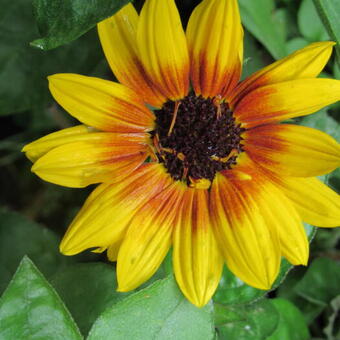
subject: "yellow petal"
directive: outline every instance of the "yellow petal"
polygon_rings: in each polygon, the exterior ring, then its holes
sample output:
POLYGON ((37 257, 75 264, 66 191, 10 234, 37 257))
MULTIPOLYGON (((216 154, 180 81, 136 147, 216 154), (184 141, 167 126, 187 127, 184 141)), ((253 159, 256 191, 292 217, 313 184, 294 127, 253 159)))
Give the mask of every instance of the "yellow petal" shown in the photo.
POLYGON ((263 213, 266 219, 266 223, 273 226, 277 229, 279 236, 282 255, 291 263, 294 265, 307 265, 309 253, 309 243, 301 218, 292 203, 279 188, 272 186, 267 183, 266 187, 267 191, 266 193, 268 202, 267 205, 262 205, 263 213))
MULTIPOLYGON (((107 250, 107 256, 109 260, 110 261, 114 262, 117 261, 119 250, 123 240, 123 238, 118 240, 109 246, 107 250)), ((124 237, 125 235, 126 234, 122 235, 124 237)))
POLYGON ((240 84, 235 90, 232 95, 232 103, 236 103, 241 98, 254 89, 263 86, 296 79, 301 79, 317 77, 325 66, 332 52, 333 47, 336 43, 328 41, 313 43, 295 52, 283 59, 279 60, 268 66, 256 72, 240 83, 240 84))
POLYGON ((151 277, 159 267, 170 248, 173 224, 177 213, 177 209, 185 189, 185 185, 179 182, 175 182, 158 195, 153 198, 136 213, 130 224, 126 235, 119 251, 117 262, 118 291, 126 292, 139 286, 151 277))
POLYGON ((222 273, 223 261, 213 234, 210 222, 208 206, 208 194, 207 190, 193 189, 187 189, 179 210, 177 214, 178 216, 174 232, 173 258, 174 272, 179 286, 188 300, 198 307, 204 306, 215 292, 222 273))
POLYGON ((147 76, 144 68, 138 56, 138 51, 136 43, 136 36, 138 21, 138 15, 132 4, 128 4, 110 18, 103 21, 98 24, 98 31, 101 43, 107 60, 114 74, 121 83, 134 90, 148 103, 156 107, 160 107, 165 100, 165 97, 159 93, 147 76))
MULTIPOLYGON (((172 182, 168 175, 166 175, 163 167, 158 164, 149 163, 143 166, 118 183, 112 184, 102 184, 95 189, 88 199, 68 229, 64 237, 60 246, 61 252, 66 255, 74 255, 88 248, 97 247, 105 248, 112 247, 123 239, 130 221, 133 217, 138 209, 167 187, 172 182)), ((113 250, 109 248, 109 256, 113 250)))
POLYGON ((290 81, 260 87, 252 91, 240 100, 235 109, 235 116, 247 127, 249 127, 281 121, 287 119, 310 114, 326 106, 338 101, 340 98, 340 81, 331 79, 314 79, 301 79, 290 81))
POLYGON ((33 172, 43 179, 49 182, 69 187, 84 187, 90 184, 104 182, 112 182, 117 181, 126 176, 143 163, 147 156, 147 149, 145 143, 146 136, 143 134, 122 134, 97 132, 88 134, 86 138, 54 148, 36 161, 32 168, 33 172))
POLYGON ((45 154, 49 151, 56 147, 69 143, 78 141, 82 141, 87 138, 89 133, 96 131, 92 128, 88 127, 84 125, 79 125, 74 127, 63 129, 59 131, 49 134, 39 139, 24 146, 22 150, 31 161, 34 162, 45 154))
POLYGON ((246 131, 243 135, 245 142, 244 150, 248 153, 253 160, 265 167, 275 172, 294 177, 307 177, 323 175, 332 171, 340 165, 340 144, 334 139, 325 133, 312 128, 288 124, 269 124, 246 131))
POLYGON ((302 220, 312 225, 320 227, 333 227, 340 226, 340 196, 334 191, 328 187, 316 178, 298 178, 288 177, 284 179, 281 179, 280 184, 287 197, 292 201, 302 220))
POLYGON ((265 290, 269 289, 277 276, 279 270, 281 257, 280 236, 277 227, 277 223, 272 223, 274 219, 271 209, 271 198, 274 194, 267 185, 271 183, 255 173, 251 174, 251 180, 240 180, 232 171, 225 171, 225 176, 220 173, 216 176, 211 189, 210 207, 216 240, 229 268, 235 275, 248 284, 256 288, 265 290))
POLYGON ((137 44, 139 51, 141 60, 149 76, 160 91, 168 98, 174 100, 180 99, 187 95, 189 87, 189 59, 186 40, 178 11, 175 4, 174 0, 146 0, 141 12, 138 24, 137 37, 137 44))
POLYGON ((194 90, 197 95, 201 94, 205 97, 213 97, 219 95, 223 97, 227 96, 236 85, 239 80, 242 71, 243 53, 243 33, 237 1, 233 0, 224 1, 218 0, 204 0, 196 7, 191 16, 188 25, 186 33, 191 61, 191 77, 194 90))
POLYGON ((102 79, 74 74, 57 74, 48 77, 50 90, 54 98, 63 108, 80 121, 87 125, 104 131, 121 132, 145 131, 152 128, 154 117, 150 110, 146 108, 137 93, 123 85, 102 79))

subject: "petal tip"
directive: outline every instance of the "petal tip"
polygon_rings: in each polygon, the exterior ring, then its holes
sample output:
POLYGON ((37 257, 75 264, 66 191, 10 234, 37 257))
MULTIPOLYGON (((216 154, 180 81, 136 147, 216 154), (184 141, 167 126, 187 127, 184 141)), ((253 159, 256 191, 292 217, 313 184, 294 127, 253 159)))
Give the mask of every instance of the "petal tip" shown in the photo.
POLYGON ((59 249, 60 253, 66 256, 70 256, 76 254, 76 252, 72 251, 72 246, 71 248, 67 241, 65 243, 63 239, 59 246, 59 249))

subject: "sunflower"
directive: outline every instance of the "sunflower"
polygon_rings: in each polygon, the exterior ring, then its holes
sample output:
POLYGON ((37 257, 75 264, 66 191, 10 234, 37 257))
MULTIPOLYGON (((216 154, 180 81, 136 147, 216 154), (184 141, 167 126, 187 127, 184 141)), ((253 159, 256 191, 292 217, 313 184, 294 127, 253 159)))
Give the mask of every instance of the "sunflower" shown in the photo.
POLYGON ((340 163, 340 146, 333 138, 316 129, 279 122, 292 118, 310 114, 340 99, 340 81, 316 78, 331 55, 333 42, 314 43, 263 69, 240 82, 243 56, 243 32, 236 0, 204 0, 194 9, 184 33, 174 0, 146 0, 139 16, 130 3, 112 17, 98 24, 99 35, 106 58, 119 83, 73 74, 57 74, 49 77, 49 88, 56 101, 83 124, 50 134, 24 147, 23 151, 34 164, 31 170, 46 181, 69 187, 82 187, 101 182, 89 197, 64 236, 60 248, 64 255, 74 255, 90 247, 95 252, 107 251, 108 260, 117 261, 118 291, 133 290, 152 276, 172 246, 174 273, 178 284, 186 298, 198 306, 205 305, 217 289, 224 262, 234 274, 246 283, 259 289, 269 289, 277 276, 282 255, 294 265, 307 265, 309 248, 303 222, 322 227, 336 227, 340 220, 340 197, 315 177, 333 171, 340 163))

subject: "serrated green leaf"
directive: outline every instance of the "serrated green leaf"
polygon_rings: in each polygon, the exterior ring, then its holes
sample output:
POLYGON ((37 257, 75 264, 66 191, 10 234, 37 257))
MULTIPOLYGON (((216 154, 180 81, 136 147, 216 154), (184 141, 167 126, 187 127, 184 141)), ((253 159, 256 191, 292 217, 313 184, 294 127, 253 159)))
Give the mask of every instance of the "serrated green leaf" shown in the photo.
POLYGON ((0 265, 0 294, 8 283, 15 271, 22 257, 26 254, 32 258, 37 264, 45 275, 50 275, 58 268, 72 261, 59 253, 59 239, 54 233, 40 225, 39 225, 17 213, 6 211, 0 208, 0 256, 1 260, 0 265))
POLYGON ((303 0, 299 9, 298 14, 298 23, 299 29, 301 33, 305 38, 311 42, 317 41, 321 41, 329 39, 326 31, 319 17, 315 7, 313 1, 309 0, 303 0))
POLYGON ((43 38, 35 40, 30 44, 44 50, 49 50, 72 41, 76 39, 92 28, 99 22, 115 13, 132 0, 93 0, 89 1, 79 0, 33 0, 33 4, 36 18, 39 30, 43 38))
POLYGON ((94 322, 101 313, 108 307, 126 297, 129 293, 120 293, 116 292, 116 278, 113 266, 102 263, 85 263, 70 266, 59 271, 52 277, 50 281, 72 314, 83 334, 86 335, 94 322))
POLYGON ((262 299, 261 301, 241 307, 221 307, 220 309, 216 308, 219 314, 218 316, 217 332, 220 339, 229 339, 246 340, 250 339, 255 340, 261 340, 272 334, 275 330, 279 321, 279 316, 274 306, 270 303, 268 299, 262 299))
POLYGON ((303 316, 299 309, 295 307, 292 303, 284 299, 278 298, 276 299, 270 300, 271 303, 276 309, 279 314, 279 321, 278 326, 275 331, 272 335, 266 338, 266 340, 309 340, 310 338, 309 332, 303 316))
POLYGON ((286 55, 285 41, 282 35, 282 30, 278 29, 279 22, 275 21, 275 17, 273 14, 274 4, 274 0, 259 0, 255 1, 243 0, 239 0, 242 22, 247 29, 265 46, 275 59, 280 59, 286 55))
POLYGON ((45 339, 54 340, 78 340, 82 339, 78 329, 67 310, 58 296, 43 276, 29 259, 26 256, 21 262, 10 284, 4 293, 0 300, 0 340, 47 340, 45 339))
POLYGON ((314 0, 314 3, 320 17, 328 33, 332 40, 334 40, 337 44, 335 47, 336 52, 338 65, 340 66, 340 2, 337 0, 314 0))
POLYGON ((131 340, 148 339, 187 339, 208 340, 214 338, 214 331, 212 317, 212 305, 210 304, 202 308, 198 308, 189 303, 178 289, 174 279, 170 277, 163 280, 159 280, 150 286, 130 296, 113 306, 107 309, 97 320, 94 324, 89 334, 88 340, 111 340, 127 339, 131 340))
POLYGON ((321 305, 326 305, 335 297, 340 294, 340 264, 337 262, 328 258, 318 258, 313 261, 304 277, 297 284, 294 288, 294 291, 300 296, 313 303, 321 305))

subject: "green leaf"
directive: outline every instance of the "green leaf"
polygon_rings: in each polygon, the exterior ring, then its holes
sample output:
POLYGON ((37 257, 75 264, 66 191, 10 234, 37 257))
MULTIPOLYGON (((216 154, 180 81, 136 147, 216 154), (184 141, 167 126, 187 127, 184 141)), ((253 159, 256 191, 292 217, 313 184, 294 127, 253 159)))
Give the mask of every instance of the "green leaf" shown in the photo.
POLYGON ((300 8, 298 12, 298 23, 299 29, 301 33, 305 38, 311 42, 317 41, 328 40, 328 35, 321 21, 312 0, 303 0, 301 4, 300 8))
POLYGON ((338 320, 338 319, 340 315, 340 295, 339 295, 331 301, 332 312, 328 320, 328 325, 324 328, 324 332, 327 337, 327 340, 335 340, 340 338, 340 326, 338 320))
POLYGON ((292 303, 284 299, 278 298, 276 299, 270 300, 271 303, 276 309, 279 314, 279 321, 278 326, 273 334, 265 340, 309 340, 310 338, 309 332, 303 316, 302 314, 292 303))
MULTIPOLYGON (((337 140, 340 140, 340 124, 333 118, 327 114, 328 108, 325 108, 314 114, 304 117, 300 120, 299 124, 321 130, 325 132, 330 135, 337 140)), ((340 190, 340 168, 330 173, 320 177, 325 183, 329 185, 336 190, 340 190)))
POLYGON ((340 228, 331 228, 327 229, 323 228, 319 228, 317 232, 316 236, 313 242, 313 247, 312 251, 317 252, 336 252, 336 247, 337 245, 340 240, 340 228))
POLYGON ((112 339, 116 340, 123 339, 135 340, 144 339, 187 339, 208 340, 214 338, 214 331, 212 317, 212 305, 210 304, 202 308, 198 308, 189 303, 179 290, 172 276, 163 280, 159 280, 150 286, 128 297, 105 311, 97 320, 94 324, 89 334, 88 340, 108 340, 112 339))
POLYGON ((92 28, 99 22, 110 16, 111 16, 132 0, 93 0, 89 1, 79 0, 33 0, 34 9, 39 31, 43 38, 33 41, 32 45, 41 49, 46 50, 52 49, 72 41, 76 39, 92 28))
POLYGON ((303 38, 299 37, 289 40, 286 44, 287 52, 289 54, 290 54, 294 52, 299 49, 301 49, 305 47, 309 44, 309 42, 303 38))
POLYGON ((276 328, 279 320, 279 316, 274 306, 270 303, 268 299, 263 299, 260 301, 246 306, 230 307, 220 306, 216 308, 218 315, 215 314, 215 318, 218 317, 217 332, 221 339, 229 339, 246 340, 250 339, 255 340, 261 340, 272 334, 276 328))
MULTIPOLYGON (((259 299, 269 292, 251 287, 242 281, 234 275, 224 266, 222 277, 213 299, 215 302, 224 304, 229 305, 237 305, 250 303, 259 299)), ((281 266, 279 274, 276 280, 273 285, 272 290, 278 287, 282 282, 285 278, 288 273, 293 267, 287 260, 283 259, 281 263, 281 266)), ((315 228, 309 225, 305 225, 306 232, 310 240, 314 237, 315 228)))
POLYGON ((116 278, 113 266, 102 263, 89 263, 73 265, 58 271, 51 279, 50 281, 72 314, 83 334, 86 335, 94 322, 101 313, 109 306, 126 297, 129 293, 120 293, 116 292, 116 278))
POLYGON ((340 2, 337 0, 314 0, 314 3, 320 17, 328 33, 332 40, 334 40, 337 44, 335 47, 337 58, 338 65, 340 66, 340 2))
POLYGON ((332 117, 327 114, 327 108, 325 108, 318 112, 304 117, 300 120, 299 124, 317 129, 318 129, 325 132, 330 135, 334 138, 336 139, 340 139, 340 126, 332 117))
POLYGON ((13 339, 38 340, 59 340, 63 339, 72 340, 78 340, 82 339, 78 329, 67 310, 58 296, 43 276, 29 259, 26 256, 21 262, 10 284, 3 295, 0 300, 0 339, 5 340, 13 339))
MULTIPOLYGON (((20 116, 26 130, 55 128, 54 118, 57 110, 52 105, 53 101, 48 89, 46 77, 54 73, 65 72, 82 73, 90 76, 99 63, 104 58, 97 35, 94 30, 71 44, 52 51, 46 52, 38 50, 29 46, 29 42, 38 35, 32 11, 31 2, 26 0, 2 0, 0 19, 0 39, 1 43, 0 54, 0 115, 3 115, 31 110, 20 116)), ((55 1, 49 1, 50 5, 55 1)))
POLYGON ((30 256, 37 264, 44 274, 48 276, 52 274, 56 269, 72 261, 59 253, 59 238, 51 231, 29 220, 18 213, 6 211, 0 208, 0 256, 1 260, 0 265, 0 294, 6 286, 14 273, 22 257, 26 254, 30 256))
POLYGON ((268 59, 269 55, 266 55, 264 50, 259 48, 258 43, 252 36, 249 32, 245 30, 244 35, 244 60, 242 74, 242 80, 262 68, 266 66, 265 60, 268 59))
POLYGON ((328 258, 318 258, 313 261, 302 280, 298 282, 294 289, 296 293, 300 296, 313 303, 325 306, 335 297, 340 294, 340 264, 337 262, 328 258))
POLYGON ((255 1, 241 0, 239 2, 242 20, 245 27, 265 46, 275 59, 279 59, 283 57, 287 54, 286 51, 284 38, 282 34, 282 29, 280 28, 280 23, 273 14, 274 6, 274 0, 259 0, 255 1))
POLYGON ((307 324, 311 324, 319 314, 323 312, 327 306, 328 303, 339 294, 340 289, 338 285, 340 274, 340 265, 336 262, 326 258, 319 258, 313 262, 301 278, 300 277, 288 286, 280 288, 278 293, 280 297, 285 297, 291 301, 302 311, 307 324))

